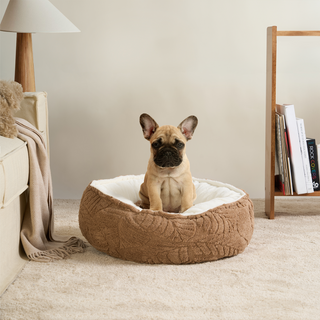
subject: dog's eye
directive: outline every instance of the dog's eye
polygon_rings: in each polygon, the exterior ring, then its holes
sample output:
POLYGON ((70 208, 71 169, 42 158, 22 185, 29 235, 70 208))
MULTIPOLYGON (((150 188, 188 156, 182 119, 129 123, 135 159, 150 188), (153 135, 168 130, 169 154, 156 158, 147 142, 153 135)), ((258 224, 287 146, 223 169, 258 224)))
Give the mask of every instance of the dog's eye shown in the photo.
POLYGON ((180 142, 179 141, 176 145, 177 149, 181 149, 179 150, 183 149, 184 145, 184 143, 180 142))
POLYGON ((157 149, 161 146, 161 142, 160 141, 156 141, 152 143, 152 147, 155 149, 157 149))

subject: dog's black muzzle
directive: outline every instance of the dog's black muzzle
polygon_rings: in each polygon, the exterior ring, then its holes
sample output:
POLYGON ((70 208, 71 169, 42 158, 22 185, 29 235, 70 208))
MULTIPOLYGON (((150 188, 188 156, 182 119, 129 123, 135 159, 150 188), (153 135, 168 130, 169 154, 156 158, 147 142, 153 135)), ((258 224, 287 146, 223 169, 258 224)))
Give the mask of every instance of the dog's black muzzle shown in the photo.
POLYGON ((154 159, 155 164, 160 167, 174 167, 178 166, 182 163, 182 159, 178 150, 174 148, 167 147, 163 147, 165 148, 160 149, 155 156, 154 159))

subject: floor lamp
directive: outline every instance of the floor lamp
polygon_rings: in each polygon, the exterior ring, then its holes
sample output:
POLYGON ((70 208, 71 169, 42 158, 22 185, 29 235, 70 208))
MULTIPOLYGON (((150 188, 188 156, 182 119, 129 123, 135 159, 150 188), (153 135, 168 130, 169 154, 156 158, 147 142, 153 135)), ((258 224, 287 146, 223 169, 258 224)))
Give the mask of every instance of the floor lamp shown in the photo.
POLYGON ((36 92, 34 69, 32 43, 32 33, 53 33, 76 32, 80 32, 80 30, 65 17, 57 8, 53 6, 49 0, 10 0, 0 25, 0 31, 11 32, 17 33, 16 52, 15 75, 15 81, 21 84, 24 92, 36 92))

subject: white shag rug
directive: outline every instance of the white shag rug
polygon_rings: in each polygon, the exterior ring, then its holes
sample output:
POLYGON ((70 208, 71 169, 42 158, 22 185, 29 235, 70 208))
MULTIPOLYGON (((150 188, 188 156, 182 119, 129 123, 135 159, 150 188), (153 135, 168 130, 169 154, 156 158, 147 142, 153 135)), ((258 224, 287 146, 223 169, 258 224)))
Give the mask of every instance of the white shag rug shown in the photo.
MULTIPOLYGON (((89 320, 114 319, 118 320, 171 319, 185 320, 192 319, 204 320, 209 319, 246 320, 279 319, 283 320, 320 319, 320 198, 295 198, 290 200, 276 199, 276 220, 268 220, 264 214, 264 200, 255 200, 255 230, 251 242, 244 252, 237 256, 212 262, 190 265, 147 265, 124 261, 110 257, 89 246, 84 254, 76 254, 65 260, 49 263, 29 262, 15 281, 0 298, 0 320, 57 320, 78 319, 89 320)), ((79 201, 69 200, 55 200, 56 232, 60 234, 70 234, 82 237, 78 225, 78 215, 79 201)))

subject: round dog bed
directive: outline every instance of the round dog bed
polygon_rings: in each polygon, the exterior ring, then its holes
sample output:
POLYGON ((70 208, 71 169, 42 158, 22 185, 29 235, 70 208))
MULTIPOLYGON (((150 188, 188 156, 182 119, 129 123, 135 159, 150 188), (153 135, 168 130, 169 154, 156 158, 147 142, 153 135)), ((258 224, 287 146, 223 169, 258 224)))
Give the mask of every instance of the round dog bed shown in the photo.
POLYGON ((181 264, 196 263, 215 260, 236 255, 244 251, 252 237, 254 225, 254 214, 253 205, 248 195, 243 191, 230 185, 214 181, 197 179, 194 178, 197 196, 193 206, 182 214, 178 214, 142 209, 134 205, 139 199, 139 189, 145 175, 139 176, 124 176, 113 179, 92 181, 85 190, 81 200, 79 214, 79 223, 81 231, 84 236, 93 247, 114 257, 137 262, 156 264, 181 264))

